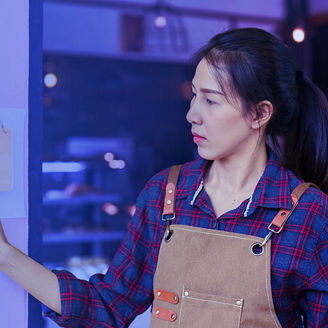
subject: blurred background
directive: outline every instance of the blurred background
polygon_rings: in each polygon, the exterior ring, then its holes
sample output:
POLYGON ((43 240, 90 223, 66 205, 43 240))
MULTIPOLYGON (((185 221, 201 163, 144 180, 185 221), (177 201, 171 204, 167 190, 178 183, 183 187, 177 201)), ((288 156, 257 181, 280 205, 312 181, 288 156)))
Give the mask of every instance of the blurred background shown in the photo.
MULTIPOLYGON (((43 61, 44 81, 43 218, 43 262, 49 268, 68 269, 81 279, 87 279, 96 272, 105 272, 127 230, 127 224, 134 212, 136 197, 148 179, 157 172, 171 165, 193 160, 195 152, 190 132, 190 127, 185 118, 191 96, 190 83, 194 69, 189 62, 191 55, 214 35, 231 28, 244 27, 260 27, 276 35, 288 45, 307 74, 327 93, 328 87, 328 2, 320 0, 275 0, 271 1, 255 0, 177 0, 173 1, 157 0, 44 0, 44 56, 43 61)), ((148 310, 133 322, 132 328, 149 327, 150 314, 148 310)), ((44 319, 44 327, 58 327, 48 319, 44 319)))

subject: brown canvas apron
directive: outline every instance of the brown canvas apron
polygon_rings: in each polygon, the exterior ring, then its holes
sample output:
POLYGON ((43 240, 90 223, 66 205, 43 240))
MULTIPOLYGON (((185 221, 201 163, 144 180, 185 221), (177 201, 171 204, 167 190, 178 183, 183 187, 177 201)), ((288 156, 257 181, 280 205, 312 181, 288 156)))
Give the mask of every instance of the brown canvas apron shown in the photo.
POLYGON ((303 192, 312 184, 308 183, 300 185, 292 192, 292 210, 280 210, 270 225, 267 237, 263 238, 247 235, 183 225, 170 225, 175 216, 174 207, 175 187, 181 166, 176 166, 171 169, 166 191, 163 219, 169 217, 166 232, 161 244, 158 263, 154 279, 154 299, 151 320, 151 328, 215 328, 268 328, 281 327, 273 306, 271 287, 271 274, 270 270, 271 242, 270 238, 273 233, 279 233, 287 219, 295 208, 303 192))

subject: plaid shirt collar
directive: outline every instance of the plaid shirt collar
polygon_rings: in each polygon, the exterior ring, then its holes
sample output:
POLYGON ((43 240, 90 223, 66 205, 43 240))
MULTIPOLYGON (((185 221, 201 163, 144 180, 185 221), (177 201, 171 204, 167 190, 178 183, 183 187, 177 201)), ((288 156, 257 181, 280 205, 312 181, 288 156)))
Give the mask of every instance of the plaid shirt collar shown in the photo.
MULTIPOLYGON (((257 207, 261 207, 283 209, 291 209, 291 197, 290 197, 292 190, 290 186, 290 179, 288 170, 282 166, 282 164, 278 158, 269 146, 267 146, 268 160, 266 167, 260 179, 257 184, 252 196, 248 201, 248 208, 246 216, 250 215, 255 211, 257 207)), ((195 198, 195 194, 200 187, 206 168, 209 163, 210 162, 198 156, 196 160, 192 161, 189 166, 187 166, 186 171, 181 173, 184 175, 181 185, 177 191, 176 198, 179 199, 186 198, 189 203, 195 198)), ((197 206, 197 199, 195 203, 197 206)))

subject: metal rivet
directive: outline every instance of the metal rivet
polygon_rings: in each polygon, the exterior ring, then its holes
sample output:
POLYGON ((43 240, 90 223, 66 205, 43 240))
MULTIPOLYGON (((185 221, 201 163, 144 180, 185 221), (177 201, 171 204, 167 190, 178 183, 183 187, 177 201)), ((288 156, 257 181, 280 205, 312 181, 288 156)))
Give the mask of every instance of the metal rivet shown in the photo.
POLYGON ((174 191, 171 189, 169 189, 168 192, 170 194, 174 191))
POLYGON ((175 314, 171 314, 171 319, 174 319, 175 318, 175 314))
POLYGON ((171 205, 170 204, 173 202, 171 200, 167 200, 167 204, 171 205))
POLYGON ((253 255, 258 256, 262 255, 264 252, 264 248, 260 243, 256 243, 252 245, 250 250, 253 255))
POLYGON ((188 290, 187 292, 186 290, 184 293, 184 296, 188 296, 189 294, 188 290))
POLYGON ((161 292, 159 290, 157 293, 158 296, 161 296, 161 292))
POLYGON ((155 315, 157 315, 161 312, 157 309, 155 313, 157 314, 155 315))
POLYGON ((236 305, 241 306, 242 305, 242 301, 238 300, 237 302, 236 300, 236 305))

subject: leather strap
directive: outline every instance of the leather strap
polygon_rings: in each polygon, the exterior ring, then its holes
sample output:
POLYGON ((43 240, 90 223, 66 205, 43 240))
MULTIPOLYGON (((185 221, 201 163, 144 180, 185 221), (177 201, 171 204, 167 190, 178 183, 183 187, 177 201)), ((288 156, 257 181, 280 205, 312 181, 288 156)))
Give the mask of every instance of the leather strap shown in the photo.
POLYGON ((305 191, 311 186, 312 186, 320 190, 320 188, 316 185, 312 183, 303 183, 299 185, 292 191, 291 197, 292 199, 292 209, 290 210, 283 209, 279 211, 270 224, 268 228, 271 231, 275 233, 279 233, 282 229, 284 225, 296 207, 300 199, 305 191))
POLYGON ((166 187, 166 192, 164 201, 163 218, 164 216, 165 215, 172 215, 174 218, 175 211, 174 211, 176 187, 180 171, 182 165, 175 165, 171 167, 166 187))
MULTIPOLYGON (((292 192, 291 196, 292 200, 292 210, 281 209, 271 222, 268 228, 272 233, 280 233, 284 225, 298 204, 299 201, 305 191, 311 186, 312 186, 320 190, 320 187, 313 183, 302 183, 297 186, 292 192)), ((182 165, 175 165, 171 167, 166 188, 164 203, 164 207, 162 217, 163 220, 168 222, 168 230, 169 228, 169 221, 172 221, 175 217, 175 210, 174 212, 175 205, 175 201, 176 187, 180 171, 182 165), (164 215, 170 215, 171 217, 166 219, 164 215)))
POLYGON ((162 319, 171 322, 175 321, 177 317, 177 314, 173 311, 171 311, 167 309, 159 307, 154 307, 152 311, 152 314, 156 317, 160 319, 162 319))
POLYGON ((160 289, 156 289, 154 294, 155 298, 162 301, 167 302, 174 304, 177 304, 179 300, 178 295, 172 292, 170 292, 160 289))

